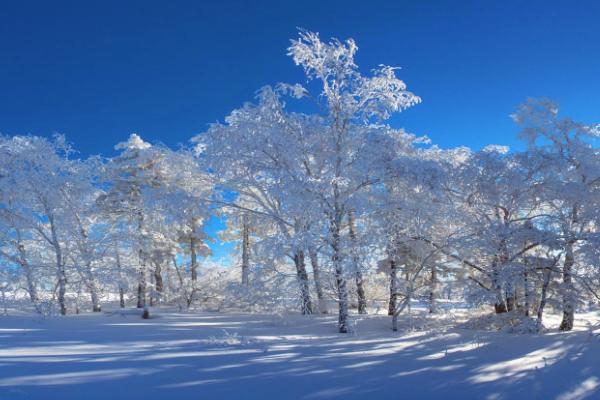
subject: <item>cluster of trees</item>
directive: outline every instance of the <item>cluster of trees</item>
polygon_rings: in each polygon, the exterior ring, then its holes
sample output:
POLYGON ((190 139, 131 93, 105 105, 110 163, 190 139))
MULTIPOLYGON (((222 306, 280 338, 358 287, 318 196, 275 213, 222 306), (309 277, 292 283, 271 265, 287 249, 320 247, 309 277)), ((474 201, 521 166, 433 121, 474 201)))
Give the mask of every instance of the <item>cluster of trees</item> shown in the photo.
POLYGON ((558 116, 558 106, 547 100, 529 100, 512 115, 528 148, 518 153, 494 144, 476 152, 466 148, 440 149, 424 138, 390 126, 386 121, 394 114, 421 102, 396 75, 396 68, 381 65, 365 77, 355 63, 356 44, 352 40, 323 42, 316 33, 302 31, 287 51, 291 59, 305 70, 306 84, 281 84, 260 88, 256 100, 230 113, 228 117, 192 139, 190 147, 174 150, 159 144, 149 144, 136 135, 117 145, 117 157, 78 159, 62 135, 49 139, 32 136, 0 137, 0 249, 2 292, 25 293, 38 313, 56 306, 62 315, 86 298, 94 311, 101 311, 101 300, 118 300, 123 308, 131 298, 147 317, 150 305, 177 303, 183 307, 214 302, 245 308, 258 304, 274 309, 292 304, 303 314, 328 312, 332 303, 337 306, 339 332, 349 331, 349 307, 366 314, 369 305, 384 304, 397 330, 397 317, 417 299, 427 303, 432 313, 437 312, 442 287, 454 287, 454 295, 477 305, 488 304, 495 313, 512 313, 531 318, 539 330, 547 303, 564 312, 560 330, 572 330, 576 308, 598 299, 600 254, 600 156, 595 145, 600 129, 558 116), (219 239, 237 242, 236 268, 207 267, 206 257, 210 252, 205 226, 214 214, 228 222, 219 239))

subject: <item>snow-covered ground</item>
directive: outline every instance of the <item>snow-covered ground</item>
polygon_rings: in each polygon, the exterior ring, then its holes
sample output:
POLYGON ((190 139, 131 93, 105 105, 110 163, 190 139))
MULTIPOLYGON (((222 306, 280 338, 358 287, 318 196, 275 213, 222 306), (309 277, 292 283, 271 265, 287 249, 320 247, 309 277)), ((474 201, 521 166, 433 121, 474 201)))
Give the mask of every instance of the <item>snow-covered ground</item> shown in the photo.
POLYGON ((46 318, 27 316, 0 316, 0 399, 58 399, 62 400, 173 399, 444 399, 554 399, 567 400, 600 398, 600 341, 594 333, 600 319, 598 313, 578 314, 578 326, 574 332, 537 335, 520 335, 453 328, 456 319, 449 313, 428 320, 413 318, 412 325, 422 328, 395 333, 391 331, 389 318, 380 314, 358 319, 355 315, 354 334, 335 334, 335 316, 277 316, 237 314, 161 312, 150 320, 141 320, 137 311, 124 313, 109 313, 46 318))

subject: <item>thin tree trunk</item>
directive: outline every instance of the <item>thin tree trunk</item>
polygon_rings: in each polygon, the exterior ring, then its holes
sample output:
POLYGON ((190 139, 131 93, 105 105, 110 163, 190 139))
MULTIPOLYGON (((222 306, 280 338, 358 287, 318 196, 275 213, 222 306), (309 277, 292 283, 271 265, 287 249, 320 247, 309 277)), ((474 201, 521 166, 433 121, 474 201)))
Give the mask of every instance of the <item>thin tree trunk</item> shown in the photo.
MULTIPOLYGON (((141 247, 138 254, 139 262, 139 279, 137 297, 137 308, 145 308, 146 305, 146 262, 145 255, 141 247)), ((143 230, 143 214, 140 212, 138 212, 138 232, 140 236, 140 241, 143 230)), ((144 311, 144 314, 146 312, 146 308, 144 311)), ((139 244, 142 245, 142 243, 139 244)))
MULTIPOLYGON (((505 295, 505 302, 506 312, 512 312, 516 307, 516 294, 512 276, 508 278, 510 279, 506 279, 504 283, 505 295)), ((509 257, 509 253, 507 245, 504 239, 501 242, 499 260, 497 266, 501 268, 505 268, 508 262, 509 257)))
POLYGON ((31 267, 27 261, 25 248, 21 241, 20 230, 16 229, 17 235, 19 257, 18 262, 24 270, 26 279, 28 293, 31 301, 37 313, 41 313, 41 309, 39 303, 39 298, 35 284, 31 267))
POLYGON ((120 308, 125 308, 124 290, 121 286, 119 289, 119 298, 120 308))
POLYGON ((6 316, 8 315, 8 311, 7 307, 8 307, 6 298, 6 294, 7 286, 2 286, 4 287, 0 288, 2 300, 3 308, 3 315, 6 316))
POLYGON ((405 273, 405 280, 408 284, 407 286, 406 301, 406 305, 408 309, 409 319, 410 317, 412 304, 412 300, 414 291, 414 280, 410 279, 410 269, 407 268, 406 272, 405 273))
POLYGON ((334 269, 338 299, 338 331, 341 333, 348 333, 348 296, 346 282, 343 272, 343 268, 341 256, 340 241, 340 225, 341 219, 339 211, 336 206, 336 213, 330 227, 331 232, 332 262, 334 269))
POLYGON ((75 314, 80 314, 80 309, 79 305, 81 294, 81 282, 78 286, 77 293, 75 301, 75 314))
POLYGON ((524 297, 525 304, 524 305, 524 315, 528 317, 530 315, 531 299, 530 300, 531 296, 529 285, 529 275, 527 270, 526 270, 523 275, 524 297))
POLYGON ((397 309, 396 309, 392 317, 392 330, 397 332, 398 328, 398 317, 403 310, 408 306, 410 309, 410 299, 408 296, 403 302, 402 300, 401 307, 397 309))
POLYGON ((543 282, 542 286, 540 303, 537 312, 536 329, 539 333, 541 331, 543 319, 543 314, 544 310, 547 300, 547 291, 550 281, 551 273, 551 269, 543 269, 543 282))
POLYGON ((516 301, 514 295, 512 291, 507 291, 506 300, 507 311, 510 312, 514 310, 515 309, 516 301))
POLYGON ((367 314, 367 304, 365 292, 364 287, 364 281, 362 271, 358 270, 355 273, 355 281, 357 289, 358 305, 358 314, 367 314))
POLYGON ((249 227, 246 215, 244 216, 242 226, 242 285, 247 286, 249 283, 249 257, 250 259, 249 250, 249 227))
POLYGON ((193 287, 191 293, 188 294, 188 293, 184 286, 184 281, 179 267, 175 258, 176 257, 173 257, 172 262, 178 278, 179 284, 179 291, 183 293, 184 299, 186 303, 186 307, 189 309, 193 301, 195 293, 195 289, 193 287))
POLYGON ((140 261, 139 278, 137 294, 137 308, 143 308, 146 303, 146 283, 145 268, 145 264, 142 260, 142 252, 140 249, 140 261))
POLYGON ((53 215, 48 212, 50 228, 51 230, 52 243, 55 250, 56 262, 57 269, 58 289, 58 299, 60 310, 60 315, 66 315, 67 311, 66 306, 66 302, 65 298, 66 292, 66 285, 67 281, 64 260, 62 255, 62 251, 56 230, 56 227, 53 215))
MULTIPOLYGON (((517 301, 516 292, 514 284, 513 279, 511 276, 507 281, 505 287, 507 288, 505 289, 506 307, 508 312, 511 312, 515 310, 517 305, 517 301)), ((504 262, 503 265, 507 265, 504 262)))
POLYGON ((568 331, 572 330, 574 323, 574 308, 573 299, 574 291, 572 279, 572 268, 574 264, 573 243, 569 242, 566 247, 565 256, 563 267, 563 281, 564 285, 563 292, 563 318, 559 328, 562 331, 568 331))
POLYGON ((41 313, 41 310, 39 302, 39 297, 37 291, 37 289, 35 285, 31 268, 26 262, 25 264, 21 264, 25 270, 25 274, 26 278, 28 291, 30 299, 37 313, 41 313))
POLYGON ((118 271, 119 279, 119 298, 120 308, 125 308, 124 289, 123 290, 122 278, 123 280, 122 273, 122 267, 118 250, 116 252, 116 259, 118 271))
POLYGON ((310 314, 312 313, 312 306, 310 296, 310 291, 308 277, 305 266, 305 259, 304 252, 300 250, 297 250, 294 256, 294 262, 296 267, 298 280, 300 288, 301 302, 301 311, 303 315, 310 314))
MULTIPOLYGON (((84 283, 88 288, 92 304, 92 312, 101 312, 101 307, 99 303, 99 299, 97 286, 93 271, 92 264, 93 256, 89 248, 88 237, 89 239, 88 231, 84 226, 78 213, 73 213, 78 224, 81 236, 83 238, 84 244, 79 246, 84 258, 84 265, 85 269, 83 274, 80 274, 84 283)), ((81 283, 80 285, 78 295, 78 301, 81 291, 81 283)))
POLYGON ((396 263, 394 259, 390 259, 390 293, 388 309, 388 316, 394 316, 396 312, 397 304, 397 270, 396 263))
POLYGON ((195 240, 193 236, 192 236, 190 240, 191 265, 190 267, 191 271, 191 278, 192 282, 196 282, 197 280, 197 258, 195 240))
POLYGON ((353 264, 355 271, 355 282, 357 291, 358 307, 358 314, 366 314, 367 303, 365 295, 363 276, 359 263, 359 259, 357 251, 357 244, 358 246, 356 235, 353 216, 351 212, 348 213, 349 234, 354 247, 352 256, 353 260, 353 264))
POLYGON ((492 266, 492 285, 496 296, 496 300, 494 305, 494 309, 497 315, 498 314, 507 312, 507 307, 502 291, 502 285, 499 278, 498 263, 495 259, 492 266))
POLYGON ((66 302, 65 298, 66 292, 66 276, 63 265, 58 265, 58 283, 59 287, 58 296, 58 300, 60 308, 60 315, 66 315, 67 311, 66 306, 66 302))
POLYGON ((92 312, 101 312, 101 307, 99 303, 99 299, 97 291, 96 286, 94 283, 90 283, 90 293, 92 304, 92 312))
POLYGON ((325 302, 320 274, 320 268, 318 258, 318 253, 313 247, 309 248, 309 253, 313 274, 314 281, 317 294, 318 304, 318 308, 319 312, 323 314, 327 313, 327 310, 325 302))
POLYGON ((156 262, 155 265, 154 275, 155 291, 158 293, 159 297, 159 301, 164 291, 164 285, 162 275, 162 269, 160 263, 156 262))
POLYGON ((437 291, 438 283, 437 270, 437 266, 434 261, 431 265, 431 272, 430 291, 429 298, 430 304, 429 309, 429 313, 437 313, 437 291))
POLYGON ((197 266, 198 268, 196 248, 197 246, 196 239, 195 235, 198 222, 197 218, 193 217, 191 221, 190 249, 191 259, 191 267, 190 265, 191 272, 191 276, 192 282, 197 282, 197 266))
POLYGON ((99 299, 97 286, 93 275, 91 263, 92 262, 88 261, 85 266, 85 274, 81 276, 85 276, 84 282, 86 285, 89 291, 92 304, 92 312, 101 312, 101 307, 99 303, 99 299))
MULTIPOLYGON (((32 269, 27 260, 27 256, 25 247, 22 242, 22 238, 21 231, 18 227, 15 227, 15 230, 17 242, 17 246, 19 255, 17 261, 19 265, 23 268, 25 273, 28 293, 35 310, 39 315, 42 311, 39 302, 39 297, 35 283, 32 269)), ((11 223, 12 221, 14 226, 15 224, 11 216, 11 223)), ((9 200, 9 204, 12 205, 12 204, 9 200)))

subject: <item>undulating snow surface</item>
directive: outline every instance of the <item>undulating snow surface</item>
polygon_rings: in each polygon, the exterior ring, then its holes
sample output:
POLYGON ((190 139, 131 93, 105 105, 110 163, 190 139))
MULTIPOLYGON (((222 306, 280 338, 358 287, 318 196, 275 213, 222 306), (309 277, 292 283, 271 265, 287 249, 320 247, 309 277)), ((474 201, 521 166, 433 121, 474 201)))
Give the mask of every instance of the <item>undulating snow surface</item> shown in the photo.
POLYGON ((573 332, 524 335, 452 328, 456 315, 448 313, 432 318, 419 318, 419 312, 409 321, 404 317, 399 326, 412 325, 414 329, 393 333, 388 316, 374 315, 353 319, 353 334, 336 334, 335 316, 277 316, 239 314, 155 312, 152 320, 144 320, 131 311, 46 318, 27 316, 0 316, 0 399, 114 400, 119 399, 383 399, 600 399, 600 345, 597 313, 578 314, 578 325, 573 332))

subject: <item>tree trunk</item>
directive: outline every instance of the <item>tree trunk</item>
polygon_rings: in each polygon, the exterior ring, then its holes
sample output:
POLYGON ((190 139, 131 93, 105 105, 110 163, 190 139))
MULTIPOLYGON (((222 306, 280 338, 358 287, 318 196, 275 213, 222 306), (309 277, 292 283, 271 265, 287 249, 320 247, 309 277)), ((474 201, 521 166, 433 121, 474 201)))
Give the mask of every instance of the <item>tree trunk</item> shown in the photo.
POLYGON ((528 317, 530 315, 531 299, 531 295, 529 285, 529 275, 527 271, 525 271, 523 275, 524 297, 525 304, 524 305, 524 315, 528 317))
POLYGON ((33 279, 33 275, 31 269, 29 265, 25 268, 25 272, 26 278, 28 291, 30 299, 37 313, 40 313, 41 311, 39 303, 39 298, 35 284, 33 279))
POLYGON ((76 294, 75 305, 75 314, 79 315, 80 313, 80 309, 79 305, 81 294, 81 282, 78 286, 77 295, 76 294))
POLYGON ((496 296, 496 300, 494 306, 495 313, 498 314, 507 312, 507 307, 502 291, 502 285, 499 278, 498 266, 498 262, 494 260, 492 267, 492 285, 496 296))
POLYGON ((312 314, 312 306, 310 296, 310 291, 308 277, 305 266, 305 259, 304 252, 300 250, 297 250, 294 256, 294 262, 296 267, 298 280, 300 288, 301 304, 301 311, 303 315, 312 314))
MULTIPOLYGON (((401 307, 396 309, 392 317, 392 330, 397 332, 398 328, 398 317, 403 310, 408 306, 410 308, 409 303, 410 305, 410 298, 408 297, 401 303, 401 307)), ((409 314, 410 316, 410 311, 409 314)))
POLYGON ((438 280, 437 273, 437 266, 435 262, 433 262, 431 268, 431 272, 430 291, 429 298, 430 304, 429 309, 429 313, 437 313, 437 301, 436 303, 437 295, 438 280))
POLYGON ((242 285, 247 286, 249 283, 249 227, 246 216, 244 216, 242 226, 242 285))
POLYGON ((197 258, 195 240, 193 236, 192 236, 190 240, 191 265, 190 267, 191 271, 191 278, 192 282, 198 281, 197 280, 197 258))
POLYGON ((85 266, 85 275, 86 285, 89 291, 92 304, 92 312, 101 312, 101 307, 99 303, 99 299, 97 286, 94 277, 92 270, 91 262, 87 262, 85 266))
POLYGON ((137 308, 145 308, 146 302, 146 260, 142 245, 143 222, 144 218, 143 214, 140 210, 138 213, 138 231, 140 243, 140 247, 138 255, 139 267, 139 274, 140 274, 138 286, 137 297, 137 308))
MULTIPOLYGON (((142 308, 145 306, 146 302, 146 287, 145 266, 141 265, 140 267, 139 274, 139 278, 137 294, 137 308, 142 308)), ((140 258, 141 256, 141 250, 140 252, 140 258)))
POLYGON ((31 267, 27 261, 25 249, 24 245, 21 242, 21 237, 20 230, 16 230, 18 245, 19 257, 18 262, 24 270, 26 279, 27 286, 27 290, 31 301, 37 313, 41 313, 41 309, 39 303, 39 298, 35 284, 31 267))
POLYGON ((158 294, 159 298, 159 302, 161 297, 164 291, 164 285, 162 275, 162 269, 160 263, 156 262, 155 265, 154 276, 155 290, 158 294))
POLYGON ((6 291, 7 287, 6 286, 2 286, 4 287, 0 288, 2 301, 3 307, 3 314, 4 316, 8 316, 8 311, 6 297, 6 291))
POLYGON ((145 304, 143 308, 143 312, 142 317, 144 319, 149 319, 150 317, 150 313, 149 308, 147 304, 145 304))
POLYGON ((58 287, 58 299, 60 310, 60 315, 66 315, 67 311, 66 306, 66 302, 65 298, 66 292, 66 285, 67 281, 65 268, 64 261, 62 254, 62 249, 59 242, 55 223, 54 218, 51 213, 48 212, 52 240, 55 251, 57 271, 58 287))
POLYGON ((197 226, 197 218, 193 217, 192 216, 191 223, 190 246, 191 263, 190 267, 191 277, 192 282, 197 282, 197 257, 196 248, 197 244, 195 235, 197 226))
POLYGON ((119 279, 119 294, 120 308, 125 308, 124 289, 123 290, 122 278, 123 280, 122 273, 122 268, 120 260, 120 258, 118 250, 116 252, 116 259, 118 271, 119 279))
POLYGON ((517 305, 516 291, 511 277, 506 283, 506 289, 505 293, 506 303, 506 307, 508 312, 514 311, 517 305))
POLYGON ((101 312, 101 307, 99 303, 99 300, 97 292, 97 291, 94 284, 93 286, 90 290, 90 294, 92 303, 92 312, 101 312))
POLYGON ((120 308, 125 308, 125 302, 124 295, 124 291, 122 287, 120 287, 119 290, 119 296, 120 304, 120 308))
POLYGON ((341 256, 340 241, 340 228, 341 218, 337 209, 336 210, 336 214, 330 228, 331 232, 332 262, 334 269, 338 299, 338 331, 341 333, 348 333, 348 296, 346 282, 343 272, 343 268, 341 256))
POLYGON ((164 291, 164 285, 162 275, 162 269, 160 264, 156 262, 154 274, 155 283, 155 287, 156 291, 162 294, 164 291))
POLYGON ((399 313, 395 311, 394 312, 392 315, 392 329, 394 332, 398 331, 398 317, 399 313))
POLYGON ((506 313, 507 312, 507 308, 505 303, 503 302, 498 302, 494 304, 494 309, 496 314, 506 313))
MULTIPOLYGON (((15 232, 17 241, 18 257, 17 262, 23 269, 25 273, 28 294, 36 312, 38 314, 42 312, 39 302, 39 298, 34 278, 32 269, 27 260, 27 256, 25 247, 22 241, 22 237, 20 228, 15 227, 15 232)), ((9 204, 11 204, 9 200, 9 204)))
POLYGON ((63 265, 58 265, 58 287, 59 285, 58 294, 58 300, 60 308, 60 315, 66 315, 67 311, 66 306, 66 302, 65 298, 66 292, 66 281, 67 283, 64 267, 63 265))
POLYGON ((543 282, 540 302, 537 313, 536 328, 537 332, 541 332, 542 324, 543 314, 547 299, 547 291, 550 281, 551 273, 551 269, 544 269, 543 272, 543 282))
POLYGON ((572 330, 574 322, 574 289, 572 279, 572 268, 574 264, 573 243, 569 242, 566 247, 565 256, 563 267, 563 318, 559 328, 562 331, 568 331, 572 330))
POLYGON ((388 310, 388 316, 394 316, 397 308, 397 269, 395 260, 390 259, 390 294, 388 310))
POLYGON ((514 295, 511 295, 510 292, 507 292, 506 301, 506 307, 508 312, 510 312, 514 310, 515 308, 515 304, 516 304, 514 295))
POLYGON ((313 274, 318 301, 318 308, 319 312, 323 314, 327 313, 327 310, 325 302, 320 274, 320 268, 318 260, 318 253, 313 247, 309 248, 309 253, 313 274))
POLYGON ((355 274, 355 280, 357 289, 358 305, 358 314, 367 314, 367 304, 366 297, 364 289, 364 284, 362 271, 357 270, 355 274))
POLYGON ((353 264, 355 271, 355 282, 357 291, 358 307, 358 314, 367 314, 367 305, 363 283, 363 275, 360 266, 358 254, 356 233, 355 230, 353 214, 350 211, 348 214, 349 234, 354 247, 352 256, 353 260, 353 264))

